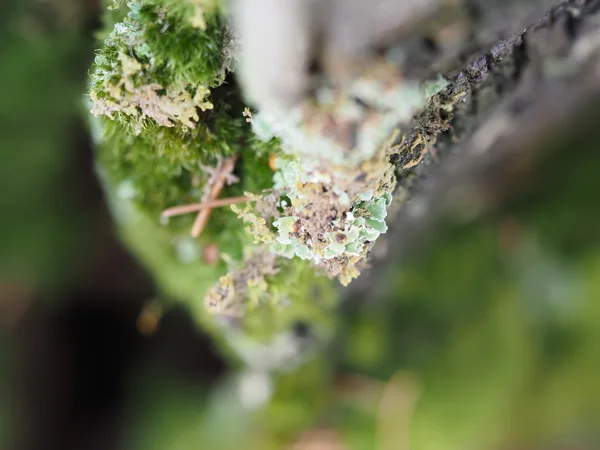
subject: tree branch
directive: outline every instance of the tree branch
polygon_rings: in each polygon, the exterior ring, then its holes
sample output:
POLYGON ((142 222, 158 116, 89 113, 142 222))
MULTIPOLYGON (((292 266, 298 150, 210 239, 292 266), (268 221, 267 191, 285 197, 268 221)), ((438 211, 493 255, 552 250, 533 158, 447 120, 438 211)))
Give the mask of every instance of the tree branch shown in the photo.
POLYGON ((405 135, 405 143, 394 157, 398 170, 399 184, 397 197, 404 198, 390 219, 390 231, 378 244, 372 259, 373 267, 361 275, 345 293, 346 299, 360 299, 373 292, 386 276, 385 267, 403 261, 444 217, 471 218, 491 209, 510 192, 517 181, 524 181, 531 168, 541 155, 556 148, 555 143, 578 137, 583 133, 596 133, 591 117, 599 118, 597 106, 600 102, 600 0, 579 1, 564 2, 522 33, 498 42, 488 51, 476 58, 453 78, 451 85, 431 100, 423 112, 415 118, 405 135), (405 169, 417 156, 421 162, 410 169, 405 169), (422 157, 424 145, 429 148, 422 157), (416 139, 424 142, 415 146, 416 139))

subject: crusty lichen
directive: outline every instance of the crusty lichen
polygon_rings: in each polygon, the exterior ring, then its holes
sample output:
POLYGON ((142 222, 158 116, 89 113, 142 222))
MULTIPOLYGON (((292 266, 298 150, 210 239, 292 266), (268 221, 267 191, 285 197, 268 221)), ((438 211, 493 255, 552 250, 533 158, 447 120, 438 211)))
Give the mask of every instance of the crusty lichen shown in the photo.
POLYGON ((269 239, 277 241, 271 245, 272 251, 285 257, 309 260, 315 265, 326 268, 330 276, 337 277, 344 286, 359 274, 359 265, 364 262, 377 238, 387 230, 385 219, 395 185, 392 167, 388 160, 389 138, 398 124, 407 121, 416 110, 424 105, 426 99, 445 85, 445 80, 439 79, 421 86, 402 81, 399 69, 390 63, 382 62, 357 73, 335 85, 324 83, 313 98, 292 110, 286 115, 253 114, 250 119, 256 134, 266 140, 278 137, 287 156, 277 160, 278 171, 274 179, 274 189, 279 195, 275 204, 281 212, 272 223, 274 228, 269 239))
POLYGON ((267 299, 268 285, 265 277, 277 275, 278 270, 275 266, 277 256, 261 248, 252 251, 240 263, 228 258, 229 272, 220 278, 218 283, 207 292, 205 299, 206 308, 211 312, 220 315, 238 317, 244 314, 246 303, 257 306, 261 300, 272 300, 272 297, 267 299))
MULTIPOLYGON (((387 230, 385 223, 386 208, 391 200, 390 192, 380 192, 379 185, 382 179, 356 169, 356 175, 347 179, 334 179, 335 172, 327 172, 325 167, 308 169, 295 162, 282 164, 275 186, 287 197, 279 203, 283 212, 282 217, 273 222, 277 232, 276 241, 271 247, 274 252, 289 258, 294 256, 312 261, 315 265, 326 267, 330 276, 338 277, 343 284, 347 284, 357 273, 354 269, 356 263, 365 257, 371 245, 381 233, 387 230)), ((384 173, 386 165, 381 161, 380 170, 384 173)))

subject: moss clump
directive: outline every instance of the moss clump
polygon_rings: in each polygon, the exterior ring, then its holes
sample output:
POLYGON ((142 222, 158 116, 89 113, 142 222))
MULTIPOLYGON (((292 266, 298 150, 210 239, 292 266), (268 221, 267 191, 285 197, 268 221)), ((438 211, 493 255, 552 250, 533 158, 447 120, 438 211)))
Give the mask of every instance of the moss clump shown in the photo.
POLYGON ((193 12, 187 2, 135 1, 128 3, 130 10, 122 22, 117 23, 96 57, 92 71, 90 96, 93 102, 93 112, 99 116, 96 137, 100 144, 98 159, 107 172, 111 183, 127 183, 136 202, 143 209, 155 214, 172 205, 198 200, 199 190, 209 177, 198 165, 214 165, 216 155, 244 154, 244 163, 256 171, 254 177, 240 177, 251 182, 240 185, 238 190, 258 191, 271 183, 265 155, 270 146, 254 139, 242 114, 242 106, 233 84, 224 84, 229 63, 226 50, 229 40, 225 24, 214 7, 205 14, 206 29, 195 28, 188 20, 193 12))
POLYGON ((100 97, 111 96, 106 84, 114 86, 123 77, 131 76, 134 83, 140 85, 148 82, 162 84, 164 88, 175 87, 195 89, 199 84, 212 88, 221 85, 229 65, 231 54, 228 50, 232 43, 225 20, 220 17, 218 8, 213 8, 204 14, 206 25, 204 30, 191 25, 192 12, 186 2, 178 1, 134 0, 127 3, 128 11, 123 20, 115 24, 110 34, 97 54, 92 77, 92 89, 100 97), (139 70, 130 71, 136 64, 140 65, 139 70), (128 57, 124 62, 120 55, 128 57))
POLYGON ((132 250, 151 272, 166 295, 186 302, 198 321, 240 358, 249 361, 256 346, 269 348, 300 321, 312 322, 316 336, 324 337, 332 332, 330 317, 334 303, 330 281, 302 260, 288 261, 255 244, 253 235, 244 230, 248 226, 227 208, 213 210, 198 240, 190 237, 191 217, 175 217, 166 222, 160 218, 165 208, 214 199, 214 183, 222 176, 218 164, 226 158, 235 157, 235 164, 220 195, 224 198, 252 193, 259 199, 268 198, 267 189, 272 188, 274 171, 269 164, 270 156, 281 153, 276 139, 260 140, 253 133, 248 119, 249 113, 230 74, 233 61, 233 43, 227 23, 215 2, 151 0, 136 0, 128 3, 127 13, 121 4, 114 5, 105 22, 113 29, 106 37, 92 67, 90 94, 98 167, 122 235, 132 250), (313 301, 317 290, 321 300, 313 301), (207 249, 212 249, 213 257, 207 256, 207 249))

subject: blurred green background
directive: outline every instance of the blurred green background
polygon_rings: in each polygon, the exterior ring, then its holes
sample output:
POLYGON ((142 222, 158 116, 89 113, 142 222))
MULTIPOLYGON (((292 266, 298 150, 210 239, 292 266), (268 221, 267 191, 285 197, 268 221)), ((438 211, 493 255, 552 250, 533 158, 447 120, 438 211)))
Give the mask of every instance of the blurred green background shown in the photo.
POLYGON ((419 251, 398 266, 387 266, 380 285, 365 298, 341 309, 342 326, 335 343, 297 371, 276 376, 272 401, 254 410, 244 406, 243 386, 255 393, 269 385, 266 380, 230 370, 182 308, 170 310, 150 336, 139 317, 156 293, 151 281, 119 245, 93 172, 93 151, 87 131, 84 98, 87 72, 95 46, 98 6, 93 0, 4 0, 0 6, 0 330, 0 446, 8 449, 229 449, 237 448, 473 450, 496 449, 600 449, 600 208, 596 199, 600 189, 600 135, 595 128, 600 110, 592 109, 574 138, 555 143, 528 171, 528 183, 515 185, 507 199, 470 222, 442 221, 419 251))

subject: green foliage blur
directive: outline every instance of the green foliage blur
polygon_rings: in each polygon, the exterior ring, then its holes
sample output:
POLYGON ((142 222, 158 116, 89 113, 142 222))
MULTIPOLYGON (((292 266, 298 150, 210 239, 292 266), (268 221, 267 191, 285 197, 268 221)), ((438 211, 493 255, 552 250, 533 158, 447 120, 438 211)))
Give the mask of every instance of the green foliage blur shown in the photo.
POLYGON ((69 179, 76 176, 69 167, 74 156, 72 150, 78 139, 85 142, 86 136, 81 134, 83 120, 81 116, 86 65, 94 42, 84 28, 82 4, 68 1, 46 2, 28 0, 2 2, 0 13, 0 81, 3 93, 0 97, 0 176, 1 184, 0 207, 2 214, 0 225, 0 280, 46 287, 57 287, 75 274, 77 247, 83 242, 84 216, 73 207, 77 192, 68 191, 69 179))
POLYGON ((75 2, 43 2, 26 0, 1 2, 0 7, 0 121, 0 418, 0 446, 5 447, 8 433, 13 424, 9 378, 14 355, 9 353, 10 341, 7 330, 13 323, 13 313, 21 307, 14 300, 18 293, 35 289, 57 290, 77 277, 77 256, 82 254, 76 247, 83 241, 86 217, 74 208, 74 193, 68 191, 69 166, 73 157, 71 150, 77 138, 77 124, 81 129, 81 95, 85 82, 85 66, 92 42, 82 30, 83 7, 75 2))

